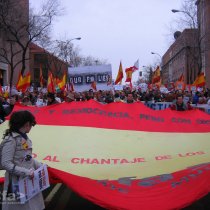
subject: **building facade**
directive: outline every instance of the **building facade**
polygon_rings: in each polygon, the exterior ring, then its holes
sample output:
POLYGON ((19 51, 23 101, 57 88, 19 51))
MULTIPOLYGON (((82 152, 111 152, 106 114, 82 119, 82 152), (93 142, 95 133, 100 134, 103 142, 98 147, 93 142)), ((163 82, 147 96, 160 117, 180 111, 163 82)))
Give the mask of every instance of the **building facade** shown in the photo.
MULTIPOLYGON (((20 47, 17 43, 18 38, 23 46, 27 46, 28 38, 29 35, 27 31, 29 24, 29 0, 0 0, 0 7, 7 9, 8 15, 4 17, 10 27, 19 33, 16 41, 16 36, 11 35, 10 31, 5 27, 1 29, 0 27, 0 84, 5 86, 10 84, 11 73, 13 72, 13 76, 12 84, 16 86, 18 79, 19 75, 22 68, 23 63, 21 62, 24 49, 20 47), (6 65, 6 59, 1 54, 3 51, 7 52, 8 63, 6 65), (10 70, 14 69, 13 71, 10 70)), ((24 76, 30 71, 31 75, 31 81, 35 86, 39 86, 40 71, 40 67, 42 67, 42 73, 45 81, 47 84, 48 72, 51 71, 55 77, 60 78, 62 77, 64 71, 68 69, 68 65, 51 54, 42 48, 33 43, 30 43, 25 56, 25 67, 24 76)), ((2 19, 0 19, 1 24, 2 19)))
POLYGON ((45 82, 45 86, 47 84, 48 74, 50 72, 52 72, 53 76, 57 78, 61 79, 65 71, 67 72, 68 70, 68 64, 63 61, 59 59, 55 56, 44 49, 33 43, 30 43, 29 47, 29 51, 30 59, 29 67, 31 71, 31 78, 32 82, 35 86, 39 86, 40 84, 40 67, 42 70, 42 74, 45 82))
POLYGON ((202 61, 202 70, 205 74, 206 78, 206 85, 209 89, 210 87, 210 1, 208 0, 198 0, 196 3, 196 4, 198 8, 198 18, 199 34, 201 43, 202 61))
POLYGON ((194 81, 198 73, 199 69, 200 62, 199 61, 199 55, 197 46, 198 34, 198 30, 196 29, 185 29, 175 40, 174 42, 169 48, 163 56, 162 59, 161 73, 162 81, 163 84, 168 84, 172 82, 176 82, 181 76, 182 74, 184 75, 184 79, 186 84, 192 84, 194 81))
MULTIPOLYGON (((0 85, 9 85, 11 76, 11 69, 14 69, 13 79, 12 83, 14 86, 17 82, 19 73, 22 66, 21 62, 22 58, 21 47, 15 42, 16 38, 6 27, 11 28, 12 31, 16 31, 17 36, 21 37, 21 41, 24 45, 28 40, 28 34, 26 28, 28 26, 29 16, 29 0, 18 0, 20 1, 12 0, 1 0, 0 5, 2 14, 7 10, 5 14, 7 15, 1 15, 0 24, 3 19, 7 24, 2 24, 0 28, 0 85)), ((26 72, 29 71, 29 62, 27 59, 26 64, 26 72)), ((29 58, 29 51, 26 52, 26 57, 29 58)))

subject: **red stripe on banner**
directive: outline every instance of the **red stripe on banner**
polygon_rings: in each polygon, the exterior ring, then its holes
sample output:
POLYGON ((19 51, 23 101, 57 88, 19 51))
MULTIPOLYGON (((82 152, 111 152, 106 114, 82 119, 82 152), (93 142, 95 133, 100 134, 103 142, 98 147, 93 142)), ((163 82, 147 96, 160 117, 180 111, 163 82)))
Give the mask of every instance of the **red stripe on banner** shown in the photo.
POLYGON ((198 110, 192 110, 183 112, 173 111, 169 109, 158 111, 153 110, 147 107, 142 103, 127 104, 123 103, 113 103, 105 105, 99 103, 92 100, 87 102, 79 102, 63 103, 61 104, 43 107, 33 107, 17 105, 15 106, 14 110, 30 110, 35 116, 38 124, 44 125, 77 126, 103 128, 125 130, 147 131, 152 132, 172 132, 191 133, 210 132, 210 115, 207 114, 198 110))
MULTIPOLYGON (((95 180, 70 174, 53 168, 48 167, 51 183, 63 183, 81 196, 109 210, 140 210, 152 210, 150 209, 161 210, 180 209, 189 205, 194 201, 199 199, 206 195, 210 190, 209 175, 210 177, 210 164, 204 164, 196 166, 184 170, 169 174, 165 174, 143 179, 137 179, 134 177, 123 177, 116 180, 95 180)), ((0 178, 0 183, 2 183, 4 179, 0 178)))
POLYGON ((93 180, 88 178, 76 176, 56 169, 48 168, 51 176, 51 180, 56 180, 65 184, 71 189, 83 197, 109 210, 118 210, 116 209, 125 210, 161 210, 180 209, 189 205, 194 201, 199 199, 207 194, 210 190, 210 184, 209 180, 210 172, 210 164, 204 164, 196 166, 181 171, 170 174, 165 174, 144 179, 135 179, 135 177, 122 177, 115 181, 109 180, 93 180))

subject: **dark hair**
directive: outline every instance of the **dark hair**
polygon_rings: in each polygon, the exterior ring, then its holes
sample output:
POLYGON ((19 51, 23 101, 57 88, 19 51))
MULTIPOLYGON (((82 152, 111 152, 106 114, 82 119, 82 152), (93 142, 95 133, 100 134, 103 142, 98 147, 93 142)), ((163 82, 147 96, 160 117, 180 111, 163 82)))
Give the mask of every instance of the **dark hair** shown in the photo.
POLYGON ((34 115, 30 112, 26 110, 22 110, 24 111, 17 111, 12 113, 9 121, 9 129, 6 130, 4 136, 4 137, 12 133, 12 132, 16 132, 28 122, 33 126, 37 125, 36 124, 36 121, 34 115))
POLYGON ((183 95, 181 94, 177 94, 176 97, 177 100, 180 96, 181 97, 183 98, 183 95))
POLYGON ((115 93, 114 97, 117 98, 121 97, 120 96, 120 94, 119 93, 115 93))
POLYGON ((55 100, 55 96, 54 93, 48 92, 47 97, 52 98, 50 99, 55 100))

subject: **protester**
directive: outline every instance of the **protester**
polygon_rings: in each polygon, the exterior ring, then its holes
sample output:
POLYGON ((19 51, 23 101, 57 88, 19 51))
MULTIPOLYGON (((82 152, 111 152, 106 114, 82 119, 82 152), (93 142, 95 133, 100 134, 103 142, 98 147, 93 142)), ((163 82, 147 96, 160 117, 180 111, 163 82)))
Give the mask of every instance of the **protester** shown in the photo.
POLYGON ((170 106, 172 110, 182 111, 191 110, 192 108, 190 104, 188 103, 184 103, 183 99, 183 95, 177 95, 175 103, 174 103, 170 106))
MULTIPOLYGON (((174 103, 170 108, 176 110, 176 105, 175 103, 177 95, 183 95, 183 107, 177 109, 182 109, 187 110, 192 108, 191 103, 193 107, 197 107, 202 104, 202 107, 206 107, 210 96, 210 91, 207 89, 201 89, 197 88, 197 92, 188 90, 178 90, 174 89, 168 90, 164 92, 157 88, 152 89, 150 88, 145 89, 137 88, 130 89, 132 88, 124 86, 122 90, 97 90, 90 89, 86 91, 80 92, 72 91, 68 90, 60 90, 55 93, 47 93, 47 88, 35 88, 27 90, 23 93, 16 91, 17 93, 15 96, 19 102, 26 100, 25 97, 28 97, 30 101, 24 102, 23 105, 27 105, 38 106, 38 107, 66 102, 76 101, 85 101, 94 100, 102 104, 108 104, 114 102, 120 101, 126 103, 130 103, 141 102, 146 104, 165 103, 164 108, 170 107, 168 105, 174 103)), ((8 107, 10 111, 9 112, 10 114, 11 109, 8 102, 6 102, 6 99, 3 99, 4 107, 8 107)), ((204 110, 204 111, 208 111, 207 107, 204 110)), ((157 107, 156 105, 152 107, 157 107)))
POLYGON ((32 143, 27 134, 36 123, 35 118, 29 111, 19 111, 12 114, 9 123, 9 128, 5 132, 1 146, 2 155, 1 158, 1 162, 2 168, 6 170, 5 177, 4 186, 5 198, 3 195, 2 210, 36 210, 40 210, 44 209, 44 203, 42 193, 37 194, 24 204, 20 204, 20 202, 18 199, 18 193, 16 192, 18 184, 19 179, 25 177, 33 178, 34 174, 34 170, 38 169, 42 165, 32 157, 32 143))
POLYGON ((21 100, 21 104, 27 106, 32 106, 32 103, 29 97, 27 96, 23 96, 25 97, 21 100))
POLYGON ((131 104, 129 103, 134 103, 134 99, 132 93, 130 93, 127 95, 126 102, 126 103, 131 104))
POLYGON ((59 103, 55 98, 55 97, 54 93, 50 93, 50 91, 47 95, 47 105, 48 105, 58 104, 59 103))
POLYGON ((116 94, 115 92, 114 98, 114 102, 123 102, 125 101, 121 100, 120 95, 118 92, 116 94))

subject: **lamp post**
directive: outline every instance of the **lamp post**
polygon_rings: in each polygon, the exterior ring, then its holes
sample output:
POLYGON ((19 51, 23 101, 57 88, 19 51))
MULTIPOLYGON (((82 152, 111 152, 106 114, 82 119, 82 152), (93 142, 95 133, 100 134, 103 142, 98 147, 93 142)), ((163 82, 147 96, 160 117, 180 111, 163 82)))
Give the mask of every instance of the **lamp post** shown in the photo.
POLYGON ((76 37, 78 38, 73 38, 69 40, 69 42, 73 40, 81 40, 81 37, 76 37))
POLYGON ((73 38, 65 41, 61 40, 56 40, 57 44, 56 45, 57 53, 59 53, 58 56, 63 60, 70 65, 71 62, 72 64, 72 57, 71 59, 72 55, 73 45, 71 42, 74 40, 81 40, 81 37, 75 37, 77 38, 73 38))
POLYGON ((162 58, 160 54, 155 52, 151 52, 151 54, 158 55, 162 61, 162 58))
POLYGON ((159 56, 160 60, 160 68, 162 64, 162 57, 159 53, 153 52, 151 52, 151 54, 159 56))
POLYGON ((76 40, 81 40, 81 37, 75 37, 77 38, 73 38, 69 40, 65 41, 60 40, 56 40, 56 42, 64 44, 69 44, 71 41, 76 40))
POLYGON ((174 9, 170 10, 174 13, 183 13, 187 15, 189 18, 190 16, 190 18, 192 21, 193 28, 196 28, 196 25, 194 17, 187 11, 180 10, 174 9))

